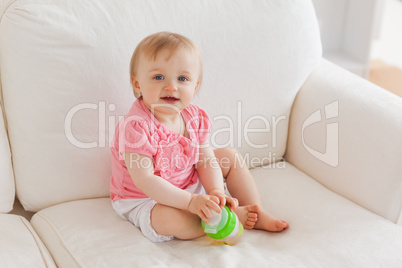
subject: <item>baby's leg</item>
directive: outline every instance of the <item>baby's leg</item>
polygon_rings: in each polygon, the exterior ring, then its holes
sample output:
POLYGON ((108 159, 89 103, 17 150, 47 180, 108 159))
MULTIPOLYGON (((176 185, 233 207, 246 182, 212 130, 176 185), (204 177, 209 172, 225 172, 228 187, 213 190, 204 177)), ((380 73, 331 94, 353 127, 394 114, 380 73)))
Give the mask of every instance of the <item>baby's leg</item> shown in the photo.
POLYGON ((279 220, 268 212, 264 210, 259 192, 254 180, 247 166, 242 163, 242 158, 239 152, 231 148, 222 148, 214 151, 216 157, 221 167, 223 175, 226 179, 227 186, 228 190, 232 196, 238 199, 240 205, 236 213, 247 229, 253 228, 271 231, 281 231, 289 227, 287 222, 279 220), (252 228, 252 212, 258 215, 254 226, 252 228))
POLYGON ((156 232, 162 235, 169 236, 173 236, 180 239, 192 239, 200 237, 205 234, 201 226, 201 220, 197 215, 193 214, 188 211, 178 209, 160 204, 156 204, 151 212, 151 222, 152 226, 156 232))

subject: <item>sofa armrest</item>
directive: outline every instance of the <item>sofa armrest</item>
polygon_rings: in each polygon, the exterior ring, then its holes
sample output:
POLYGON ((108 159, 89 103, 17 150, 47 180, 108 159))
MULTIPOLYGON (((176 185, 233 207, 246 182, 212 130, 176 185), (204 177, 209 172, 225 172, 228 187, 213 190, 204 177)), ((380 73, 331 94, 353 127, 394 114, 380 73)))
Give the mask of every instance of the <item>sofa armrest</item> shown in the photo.
POLYGON ((402 198, 402 98, 395 95, 323 59, 318 67, 309 77, 299 92, 292 109, 287 150, 285 157, 288 161, 333 191, 349 199, 367 209, 396 223, 402 224, 401 214, 402 198))

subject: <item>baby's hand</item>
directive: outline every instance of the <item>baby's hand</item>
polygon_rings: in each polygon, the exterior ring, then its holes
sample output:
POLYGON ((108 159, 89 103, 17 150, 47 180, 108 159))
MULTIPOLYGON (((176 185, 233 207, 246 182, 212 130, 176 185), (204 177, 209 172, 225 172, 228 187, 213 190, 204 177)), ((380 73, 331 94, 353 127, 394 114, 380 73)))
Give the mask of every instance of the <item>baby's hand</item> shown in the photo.
POLYGON ((197 215, 206 223, 208 223, 208 219, 212 218, 212 214, 210 209, 212 209, 218 213, 222 212, 221 211, 220 207, 218 206, 219 200, 216 196, 210 195, 196 194, 192 194, 192 197, 190 201, 188 206, 188 210, 192 213, 197 215))
POLYGON ((239 203, 237 199, 226 195, 223 193, 217 190, 213 190, 215 191, 211 191, 210 194, 211 195, 218 197, 219 199, 220 208, 222 209, 225 205, 229 207, 231 211, 233 211, 238 207, 239 203))

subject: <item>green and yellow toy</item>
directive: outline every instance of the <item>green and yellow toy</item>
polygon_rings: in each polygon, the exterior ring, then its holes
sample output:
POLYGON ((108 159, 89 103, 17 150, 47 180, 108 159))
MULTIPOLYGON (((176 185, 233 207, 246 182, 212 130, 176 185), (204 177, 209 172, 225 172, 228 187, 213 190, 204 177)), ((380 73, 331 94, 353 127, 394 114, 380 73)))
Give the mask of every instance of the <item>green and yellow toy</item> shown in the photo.
POLYGON ((203 221, 201 221, 202 228, 207 235, 213 239, 219 242, 230 245, 235 245, 240 239, 243 233, 243 227, 236 214, 230 210, 226 205, 222 210, 220 214, 216 213, 215 211, 211 210, 212 214, 212 218, 210 219, 208 224, 203 221))

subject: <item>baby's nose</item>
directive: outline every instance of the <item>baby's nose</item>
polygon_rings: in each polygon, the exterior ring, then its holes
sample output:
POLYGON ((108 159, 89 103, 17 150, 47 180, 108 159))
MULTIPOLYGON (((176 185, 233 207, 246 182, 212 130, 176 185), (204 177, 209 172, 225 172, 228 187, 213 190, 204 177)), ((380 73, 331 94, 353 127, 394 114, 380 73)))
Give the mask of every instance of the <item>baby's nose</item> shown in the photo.
POLYGON ((178 89, 177 85, 175 84, 177 83, 170 81, 172 82, 167 82, 165 86, 164 85, 164 90, 171 91, 177 91, 178 89))

